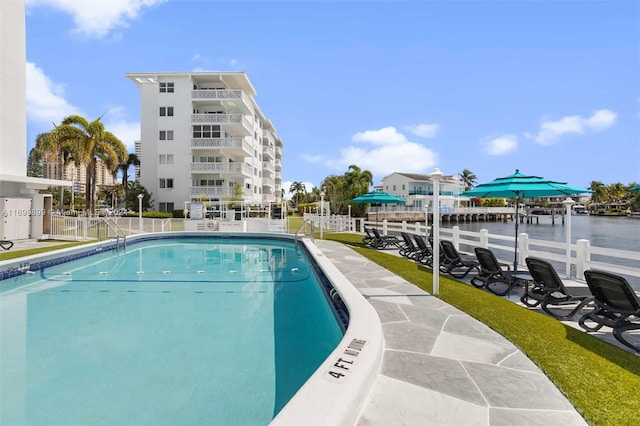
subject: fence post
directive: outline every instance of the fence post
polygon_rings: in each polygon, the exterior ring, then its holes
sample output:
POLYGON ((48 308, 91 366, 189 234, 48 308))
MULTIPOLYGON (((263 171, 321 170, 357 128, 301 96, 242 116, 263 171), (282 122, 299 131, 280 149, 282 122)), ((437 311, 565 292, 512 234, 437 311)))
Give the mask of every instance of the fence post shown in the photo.
POLYGON ((384 218, 382 224, 383 222, 383 235, 388 235, 388 223, 386 218, 384 218))
POLYGON ((517 237, 519 238, 518 243, 518 265, 525 265, 525 258, 529 256, 529 237, 527 233, 522 233, 517 237))
POLYGON ((457 251, 458 249, 459 251, 460 237, 460 233, 459 235, 460 230, 458 226, 454 226, 452 229, 452 241, 457 251))
POLYGON ((576 279, 584 279, 584 272, 589 268, 590 258, 590 241, 585 239, 578 239, 576 242, 576 279))
POLYGON ((480 247, 484 248, 488 248, 489 233, 488 230, 484 229, 481 229, 480 232, 480 236, 479 241, 480 247))

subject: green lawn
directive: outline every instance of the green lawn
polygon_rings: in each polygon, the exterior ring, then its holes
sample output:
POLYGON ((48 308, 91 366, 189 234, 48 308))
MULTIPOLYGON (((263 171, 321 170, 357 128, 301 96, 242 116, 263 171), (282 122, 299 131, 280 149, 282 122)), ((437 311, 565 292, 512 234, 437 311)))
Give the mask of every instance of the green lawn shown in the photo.
MULTIPOLYGON (((631 425, 640 424, 640 357, 588 334, 565 325, 554 319, 453 279, 441 276, 439 298, 469 314, 500 333, 522 350, 533 362, 537 364, 566 396, 591 425, 631 425)), ((362 244, 360 234, 325 234, 324 238, 350 245, 357 252, 428 292, 432 292, 432 272, 418 266, 415 262, 366 247, 362 244)))

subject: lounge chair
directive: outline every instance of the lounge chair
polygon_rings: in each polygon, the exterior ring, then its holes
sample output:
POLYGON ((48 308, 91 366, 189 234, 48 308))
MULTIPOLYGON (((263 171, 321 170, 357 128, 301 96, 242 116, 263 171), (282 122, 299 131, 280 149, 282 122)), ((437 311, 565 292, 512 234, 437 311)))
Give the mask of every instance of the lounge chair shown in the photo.
POLYGON ((608 272, 596 270, 587 270, 584 274, 589 288, 594 296, 595 309, 579 318, 579 325, 589 332, 597 331, 603 326, 611 327, 614 337, 621 343, 637 352, 640 352, 640 343, 634 344, 625 338, 624 333, 633 330, 640 330, 640 300, 625 278, 608 272), (588 325, 586 321, 595 322, 595 326, 588 325))
POLYGON ((530 274, 533 280, 533 285, 530 289, 527 285, 524 293, 521 298, 522 303, 528 306, 533 307, 539 305, 546 313, 555 318, 561 320, 566 320, 571 318, 585 306, 594 300, 592 293, 587 287, 566 287, 551 264, 545 260, 533 257, 529 257, 525 259, 530 274), (550 307, 566 307, 570 307, 569 313, 562 313, 558 311, 553 311, 550 307))
POLYGON ((497 295, 502 296, 509 294, 512 288, 518 280, 513 276, 514 272, 510 270, 510 265, 499 262, 492 251, 486 248, 476 247, 474 250, 477 258, 479 271, 477 276, 474 276, 471 280, 472 285, 479 288, 485 287, 489 291, 497 295))
POLYGON ((419 262, 430 267, 432 264, 433 258, 433 254, 432 249, 427 243, 423 237, 419 235, 414 235, 414 239, 418 248, 418 251, 413 259, 419 262))
POLYGON ((365 245, 370 246, 371 243, 375 240, 375 236, 371 233, 370 229, 365 226, 364 225, 364 230, 365 234, 362 238, 362 241, 365 245))
POLYGON ((381 235, 377 229, 378 228, 371 228, 371 232, 372 232, 374 236, 374 241, 370 242, 370 247, 375 248, 380 250, 385 249, 390 247, 397 248, 401 248, 401 240, 394 236, 381 235))
POLYGON ((478 269, 479 265, 478 260, 469 255, 459 253, 451 241, 445 240, 439 240, 444 254, 444 261, 440 267, 441 271, 450 275, 456 278, 464 278, 474 269, 478 269))
POLYGON ((14 244, 12 241, 6 240, 0 240, 0 247, 5 250, 8 250, 12 248, 14 244))
POLYGON ((399 254, 404 257, 414 260, 415 255, 418 253, 419 249, 414 243, 409 234, 405 232, 401 232, 401 235, 403 242, 402 246, 399 251, 399 254))

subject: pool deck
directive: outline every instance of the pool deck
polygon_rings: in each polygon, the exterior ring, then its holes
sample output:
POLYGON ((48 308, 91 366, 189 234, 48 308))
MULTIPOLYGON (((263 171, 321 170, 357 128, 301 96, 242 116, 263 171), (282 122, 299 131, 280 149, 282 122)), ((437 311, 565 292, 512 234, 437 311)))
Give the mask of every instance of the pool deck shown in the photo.
POLYGON ((536 365, 509 341, 480 322, 358 254, 345 245, 325 240, 316 240, 315 243, 371 304, 379 315, 382 325, 385 343, 382 366, 373 389, 359 417, 358 425, 536 425, 561 424, 566 426, 587 424, 566 398, 536 365))

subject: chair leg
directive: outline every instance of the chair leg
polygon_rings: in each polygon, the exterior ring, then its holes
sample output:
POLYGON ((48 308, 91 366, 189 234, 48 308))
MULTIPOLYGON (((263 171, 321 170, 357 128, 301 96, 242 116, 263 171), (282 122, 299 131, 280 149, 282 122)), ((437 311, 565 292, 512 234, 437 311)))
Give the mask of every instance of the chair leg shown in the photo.
MULTIPOLYGON (((549 301, 543 301, 541 306, 544 311, 551 316, 557 319, 562 320, 567 320, 571 318, 581 309, 586 305, 594 300, 594 297, 587 297, 582 299, 579 304, 566 315, 560 315, 550 310, 549 306, 559 305, 557 303, 555 304, 549 301)), ((576 299, 573 301, 577 301, 580 299, 576 299)))
POLYGON ((637 346, 627 340, 623 337, 623 333, 628 332, 626 331, 636 330, 640 329, 640 324, 634 324, 632 323, 625 326, 613 328, 613 334, 616 339, 621 343, 626 346, 632 349, 636 352, 640 352, 640 346, 637 346))

